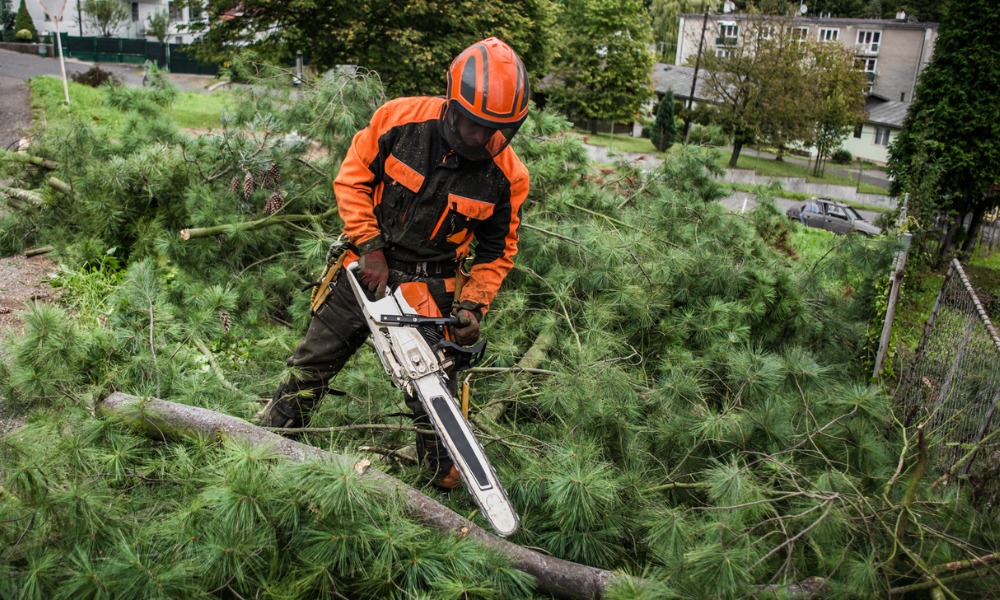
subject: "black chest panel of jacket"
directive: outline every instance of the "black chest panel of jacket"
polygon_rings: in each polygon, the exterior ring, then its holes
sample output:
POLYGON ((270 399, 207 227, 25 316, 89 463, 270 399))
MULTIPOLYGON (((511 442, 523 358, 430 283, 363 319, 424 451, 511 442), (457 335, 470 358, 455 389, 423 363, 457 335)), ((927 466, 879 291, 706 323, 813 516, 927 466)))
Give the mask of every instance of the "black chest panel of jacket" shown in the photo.
POLYGON ((385 240, 387 254, 397 260, 412 262, 426 261, 431 262, 456 260, 473 236, 477 244, 477 263, 491 261, 502 254, 511 217, 510 182, 493 160, 469 161, 452 152, 442 138, 439 120, 402 124, 380 136, 378 157, 369 167, 375 177, 377 203, 374 212, 385 240))

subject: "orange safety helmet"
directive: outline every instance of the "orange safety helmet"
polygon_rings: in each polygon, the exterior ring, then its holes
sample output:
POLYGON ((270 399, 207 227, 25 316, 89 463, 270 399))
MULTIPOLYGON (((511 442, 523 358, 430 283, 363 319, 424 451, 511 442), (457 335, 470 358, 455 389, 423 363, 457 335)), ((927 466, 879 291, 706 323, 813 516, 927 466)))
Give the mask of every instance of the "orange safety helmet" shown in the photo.
POLYGON ((444 134, 450 146, 460 155, 473 160, 482 160, 494 157, 505 148, 528 115, 529 84, 526 70, 521 60, 509 45, 492 36, 468 47, 455 58, 448 71, 447 100, 444 122, 444 134))

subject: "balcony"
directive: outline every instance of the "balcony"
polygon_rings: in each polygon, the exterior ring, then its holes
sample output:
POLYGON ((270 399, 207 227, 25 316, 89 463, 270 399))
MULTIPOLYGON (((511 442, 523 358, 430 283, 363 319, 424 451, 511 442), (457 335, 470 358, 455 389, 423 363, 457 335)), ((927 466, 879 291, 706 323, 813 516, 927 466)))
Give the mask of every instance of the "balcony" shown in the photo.
POLYGON ((727 37, 721 36, 716 38, 716 46, 733 46, 737 45, 738 39, 737 37, 727 37))

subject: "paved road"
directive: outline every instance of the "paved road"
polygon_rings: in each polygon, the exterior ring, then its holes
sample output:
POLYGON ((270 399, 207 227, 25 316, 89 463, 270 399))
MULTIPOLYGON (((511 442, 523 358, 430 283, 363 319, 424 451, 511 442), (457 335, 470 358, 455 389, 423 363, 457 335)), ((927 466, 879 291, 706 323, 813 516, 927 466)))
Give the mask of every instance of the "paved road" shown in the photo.
MULTIPOLYGON (((61 76, 60 65, 56 58, 25 54, 0 49, 0 147, 5 149, 17 143, 30 125, 30 95, 24 80, 40 75, 61 76)), ((112 63, 99 63, 100 68, 110 72, 126 85, 141 85, 143 72, 142 66, 112 63)), ((216 81, 213 77, 177 74, 169 74, 171 81, 182 91, 204 91, 216 81)), ((88 71, 95 63, 67 58, 65 64, 67 76, 88 71)))

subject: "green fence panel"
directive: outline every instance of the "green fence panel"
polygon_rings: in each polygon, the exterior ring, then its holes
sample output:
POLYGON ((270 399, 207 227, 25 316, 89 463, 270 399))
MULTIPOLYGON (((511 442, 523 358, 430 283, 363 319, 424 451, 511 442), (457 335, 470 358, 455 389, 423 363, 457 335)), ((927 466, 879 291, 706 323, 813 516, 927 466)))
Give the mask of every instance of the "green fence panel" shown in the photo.
POLYGON ((64 53, 68 56, 84 60, 100 62, 114 62, 132 64, 142 64, 147 60, 154 61, 159 67, 167 67, 171 72, 206 75, 216 75, 220 69, 217 65, 203 64, 185 52, 187 46, 182 44, 163 44, 135 38, 109 38, 86 36, 72 37, 62 33, 64 53))

